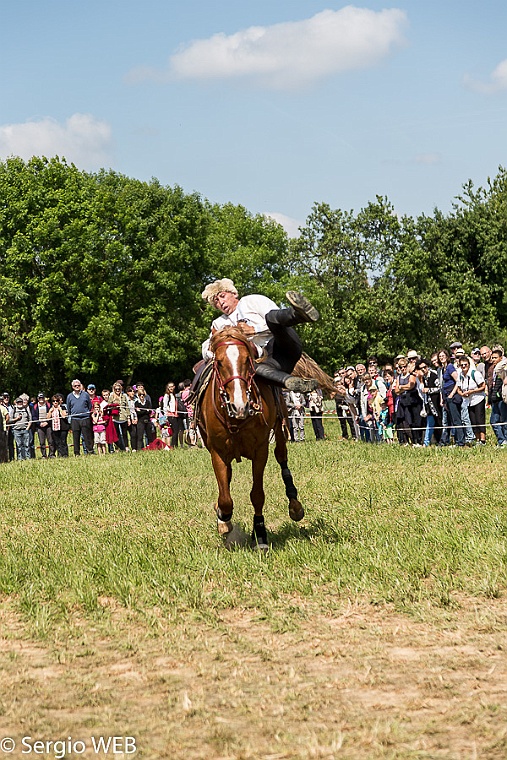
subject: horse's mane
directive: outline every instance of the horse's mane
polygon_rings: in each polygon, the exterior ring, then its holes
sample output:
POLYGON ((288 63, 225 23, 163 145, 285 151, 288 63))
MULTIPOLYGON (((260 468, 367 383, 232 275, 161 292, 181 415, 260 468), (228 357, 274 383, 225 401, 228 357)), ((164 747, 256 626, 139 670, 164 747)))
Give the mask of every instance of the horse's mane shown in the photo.
POLYGON ((231 326, 225 326, 214 334, 211 339, 209 348, 214 353, 218 343, 230 340, 238 341, 244 344, 251 355, 254 352, 252 343, 239 327, 231 326))

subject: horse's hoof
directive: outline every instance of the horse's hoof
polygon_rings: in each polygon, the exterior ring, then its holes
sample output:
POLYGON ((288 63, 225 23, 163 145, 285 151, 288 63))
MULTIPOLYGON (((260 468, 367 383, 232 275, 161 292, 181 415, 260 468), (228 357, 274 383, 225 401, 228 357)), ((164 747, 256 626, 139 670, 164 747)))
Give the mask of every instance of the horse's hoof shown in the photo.
POLYGON ((220 536, 225 536, 230 533, 233 529, 232 519, 226 520, 222 520, 219 516, 219 510, 218 503, 215 503, 213 507, 217 517, 217 529, 220 536))
POLYGON ((305 513, 303 507, 299 501, 292 498, 289 503, 289 515, 292 520, 297 522, 303 519, 305 513))
POLYGON ((228 521, 226 522, 222 521, 217 517, 217 528, 219 535, 224 536, 228 535, 233 529, 232 521, 228 521))
POLYGON ((258 541, 253 541, 252 544, 252 548, 254 551, 258 551, 264 553, 264 554, 268 553, 269 549, 269 545, 266 543, 267 544, 256 542, 258 541))
POLYGON ((254 526, 251 537, 252 548, 265 553, 269 550, 269 546, 267 536, 267 534, 263 520, 261 523, 254 524, 254 526))

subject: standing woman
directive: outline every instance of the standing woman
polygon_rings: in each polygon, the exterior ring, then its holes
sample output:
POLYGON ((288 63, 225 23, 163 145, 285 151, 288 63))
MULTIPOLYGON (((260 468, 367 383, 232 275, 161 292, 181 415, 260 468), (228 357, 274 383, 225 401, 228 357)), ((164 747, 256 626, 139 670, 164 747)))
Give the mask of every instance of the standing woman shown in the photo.
POLYGON ((396 425, 399 443, 403 445, 408 445, 414 442, 412 429, 413 423, 413 419, 411 410, 412 404, 412 394, 417 394, 416 385, 416 377, 410 372, 407 359, 403 358, 398 361, 398 367, 399 373, 396 377, 394 384, 394 393, 397 399, 396 414, 396 425))
POLYGON ((471 369, 470 360, 465 355, 460 358, 460 370, 458 383, 458 394, 463 398, 463 406, 468 408, 469 416, 474 435, 479 444, 484 445, 486 441, 486 415, 485 406, 486 402, 485 387, 485 379, 478 369, 471 369))
MULTIPOLYGON (((458 392, 458 371, 455 366, 450 360, 450 355, 444 350, 439 351, 439 358, 442 368, 442 405, 447 412, 447 426, 444 428, 441 440, 441 445, 445 445, 449 442, 450 430, 451 426, 454 430, 454 439, 457 446, 463 447, 465 438, 461 418, 461 407, 462 399, 458 392)), ((442 424, 446 425, 445 420, 442 424)))
POLYGON ((53 439, 56 450, 59 457, 68 457, 69 453, 67 439, 70 426, 67 418, 68 416, 66 407, 63 403, 64 399, 62 395, 58 393, 53 395, 51 400, 52 404, 48 416, 51 426, 53 439))
POLYGON ((137 395, 135 399, 135 412, 137 416, 137 450, 140 451, 145 447, 145 443, 144 439, 146 435, 148 445, 154 440, 153 429, 153 425, 151 421, 152 403, 151 397, 147 393, 143 383, 138 382, 136 388, 137 395))
POLYGON ((128 396, 123 390, 123 382, 119 380, 114 383, 108 402, 108 405, 111 411, 114 425, 118 438, 117 445, 121 451, 126 451, 127 447, 127 429, 129 418, 129 411, 128 396))
POLYGON ((183 432, 183 424, 178 411, 178 400, 175 393, 175 385, 173 382, 169 382, 166 387, 166 392, 163 399, 163 410, 172 428, 171 445, 174 448, 178 446, 180 434, 180 431, 183 432))

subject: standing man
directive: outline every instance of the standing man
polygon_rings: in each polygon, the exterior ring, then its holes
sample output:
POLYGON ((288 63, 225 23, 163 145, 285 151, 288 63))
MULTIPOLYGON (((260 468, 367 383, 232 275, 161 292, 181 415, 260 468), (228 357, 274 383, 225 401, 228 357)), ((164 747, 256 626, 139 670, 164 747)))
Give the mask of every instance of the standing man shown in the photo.
POLYGON ((91 400, 89 394, 84 390, 83 385, 80 380, 76 379, 72 381, 72 392, 69 393, 66 400, 66 405, 68 414, 71 419, 71 427, 73 439, 74 456, 80 456, 80 441, 81 435, 83 435, 85 446, 88 453, 93 453, 93 439, 91 417, 91 400))
POLYGON ((14 439, 12 429, 12 419, 14 412, 14 408, 10 402, 10 396, 8 392, 4 392, 1 397, 0 402, 5 408, 7 412, 9 419, 7 423, 7 443, 8 455, 9 461, 13 461, 15 457, 14 450, 14 439))
POLYGON ((491 350, 490 359, 492 367, 491 375, 488 372, 487 388, 488 386, 488 397, 491 407, 490 424, 494 432, 497 439, 497 446, 507 446, 507 405, 502 398, 502 388, 506 374, 506 370, 503 347, 497 345, 491 350))
POLYGON ((30 452, 29 448, 30 438, 29 433, 32 422, 31 412, 27 404, 25 404, 22 397, 18 397, 15 401, 15 406, 12 419, 13 427, 13 433, 16 444, 18 460, 25 460, 30 458, 30 452))

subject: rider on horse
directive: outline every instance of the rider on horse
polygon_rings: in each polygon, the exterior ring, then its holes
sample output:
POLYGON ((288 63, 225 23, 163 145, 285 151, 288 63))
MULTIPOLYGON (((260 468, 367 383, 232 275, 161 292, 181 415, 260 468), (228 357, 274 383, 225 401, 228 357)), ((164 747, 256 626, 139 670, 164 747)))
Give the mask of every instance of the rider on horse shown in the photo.
MULTIPOLYGON (((288 308, 281 309, 270 299, 260 294, 248 295, 241 298, 231 279, 223 278, 208 285, 202 293, 203 299, 214 305, 223 314, 213 321, 209 338, 217 331, 227 326, 238 326, 258 348, 260 357, 265 350, 265 358, 255 364, 256 375, 269 383, 293 391, 306 393, 317 388, 318 384, 316 380, 297 377, 291 374, 302 353, 301 341, 293 326, 303 323, 316 321, 319 317, 318 311, 305 296, 294 291, 287 292, 288 308)), ((209 359, 209 339, 203 343, 203 358, 209 359)))

